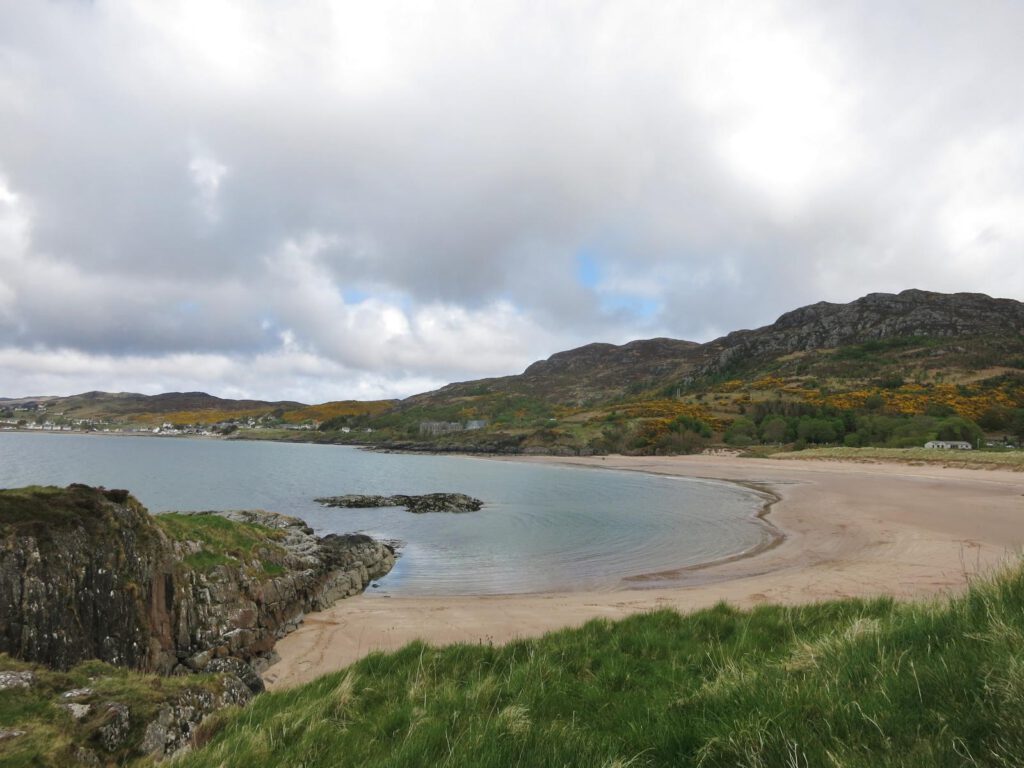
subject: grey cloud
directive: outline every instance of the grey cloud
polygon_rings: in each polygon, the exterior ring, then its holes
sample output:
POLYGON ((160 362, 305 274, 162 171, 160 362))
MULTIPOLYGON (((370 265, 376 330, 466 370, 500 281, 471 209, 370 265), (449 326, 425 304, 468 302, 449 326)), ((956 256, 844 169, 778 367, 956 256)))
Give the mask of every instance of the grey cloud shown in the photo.
MULTIPOLYGON (((78 350, 102 373, 107 356, 164 357, 192 352, 242 360, 298 349, 321 363, 305 391, 339 397, 378 381, 375 391, 405 391, 421 383, 510 372, 568 345, 662 334, 697 339, 766 322, 800 304, 910 286, 1023 296, 1024 147, 1016 139, 1024 125, 1024 56, 1018 44, 1024 11, 1015 3, 907 3, 881 9, 850 3, 749 3, 635 8, 613 3, 394 7, 310 1, 291 5, 172 3, 19 4, 6 10, 0 37, 0 181, 18 202, 0 202, 0 347, 78 350), (603 284, 590 288, 576 280, 577 253, 586 247, 601 254, 603 284), (27 223, 27 252, 2 237, 4 212, 27 223), (289 247, 317 240, 316 252, 288 258, 289 247), (629 310, 631 300, 652 302, 655 314, 629 310)), ((235 387, 218 373, 205 388, 235 387)))

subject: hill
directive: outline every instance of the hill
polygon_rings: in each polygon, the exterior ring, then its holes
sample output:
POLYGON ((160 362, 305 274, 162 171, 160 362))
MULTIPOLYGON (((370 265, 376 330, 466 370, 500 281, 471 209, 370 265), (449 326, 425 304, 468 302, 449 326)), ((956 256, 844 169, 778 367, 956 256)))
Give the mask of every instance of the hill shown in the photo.
MULTIPOLYGON (((405 400, 372 420, 326 422, 321 428, 327 432, 356 423, 372 426, 379 433, 362 439, 410 448, 565 452, 640 451, 686 451, 715 435, 744 442, 839 442, 860 429, 850 414, 863 413, 878 417, 958 418, 981 423, 984 430, 1001 436, 1024 432, 1018 410, 1024 407, 1024 303, 972 293, 944 294, 910 289, 898 294, 870 294, 847 304, 819 303, 788 312, 767 327, 737 331, 704 344, 663 338, 631 342, 625 345, 593 344, 554 355, 517 375, 452 384, 405 400), (827 428, 799 430, 799 418, 846 419, 827 428), (768 416, 787 420, 784 428, 777 424, 765 438, 761 425, 768 416)), ((946 432, 978 439, 970 427, 923 422, 902 438, 914 444, 946 432)), ((875 424, 889 441, 895 426, 875 424)), ((868 437, 854 444, 878 443, 877 435, 868 437)))
POLYGON ((181 425, 211 425, 223 422, 252 420, 267 424, 289 424, 316 423, 340 416, 377 414, 391 407, 395 401, 339 401, 310 405, 294 401, 269 401, 222 398, 202 392, 176 392, 154 395, 92 391, 67 397, 49 396, 0 399, 0 410, 12 418, 15 414, 34 419, 43 418, 58 424, 77 424, 84 422, 99 425, 121 425, 153 427, 166 423, 181 425))

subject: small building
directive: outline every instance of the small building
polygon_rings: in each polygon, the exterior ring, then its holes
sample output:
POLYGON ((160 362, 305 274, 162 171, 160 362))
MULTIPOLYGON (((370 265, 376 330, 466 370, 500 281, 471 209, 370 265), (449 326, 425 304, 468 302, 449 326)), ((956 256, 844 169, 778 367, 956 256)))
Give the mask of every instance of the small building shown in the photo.
POLYGON ((973 446, 967 441, 951 441, 933 440, 926 443, 924 447, 930 449, 961 450, 971 450, 973 446))
POLYGON ((448 433, 463 431, 463 426, 461 422, 424 421, 419 424, 419 433, 425 435, 435 436, 448 433))
POLYGON ((465 430, 469 431, 482 429, 486 427, 489 421, 481 419, 475 420, 470 420, 465 423, 465 430))

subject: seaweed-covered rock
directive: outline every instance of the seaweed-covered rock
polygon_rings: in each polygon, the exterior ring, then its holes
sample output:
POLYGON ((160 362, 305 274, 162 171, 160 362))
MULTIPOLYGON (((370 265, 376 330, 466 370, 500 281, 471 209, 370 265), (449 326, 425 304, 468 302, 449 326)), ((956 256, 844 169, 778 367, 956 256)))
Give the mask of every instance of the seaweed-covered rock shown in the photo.
POLYGON ((410 512, 418 514, 435 512, 454 513, 461 513, 480 510, 483 505, 483 501, 461 493, 432 493, 420 495, 361 495, 353 494, 330 497, 322 497, 314 500, 326 506, 346 508, 367 508, 400 506, 404 507, 410 512))

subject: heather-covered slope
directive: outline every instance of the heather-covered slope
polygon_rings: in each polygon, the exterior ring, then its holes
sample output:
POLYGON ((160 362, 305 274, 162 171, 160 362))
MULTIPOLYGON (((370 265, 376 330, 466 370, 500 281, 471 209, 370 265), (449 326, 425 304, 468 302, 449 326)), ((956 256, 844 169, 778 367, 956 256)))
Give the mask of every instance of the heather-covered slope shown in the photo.
POLYGON ((845 305, 822 302, 785 313, 773 324, 754 330, 740 330, 705 344, 669 339, 640 340, 623 345, 593 344, 557 354, 535 363, 519 375, 449 385, 437 391, 411 397, 401 403, 402 408, 444 403, 487 393, 521 395, 563 405, 595 404, 633 394, 646 393, 687 383, 734 368, 754 368, 757 364, 787 356, 897 339, 986 340, 986 345, 1013 354, 1024 354, 1024 303, 1008 299, 994 299, 982 294, 944 294, 910 289, 899 294, 871 294, 845 305))
POLYGON ((740 442, 843 442, 849 434, 858 433, 852 444, 887 444, 896 438, 913 445, 949 433, 949 439, 975 438, 971 428, 932 422, 908 428, 888 423, 855 423, 862 416, 908 419, 916 416, 980 421, 982 429, 1001 438, 1018 432, 1016 411, 1024 407, 1024 303, 977 294, 942 294, 908 289, 900 294, 871 294, 848 304, 819 303, 786 313, 770 326, 734 332, 703 345, 661 338, 623 345, 593 344, 536 362, 520 375, 455 384, 406 399, 395 408, 373 418, 326 421, 321 439, 358 440, 407 448, 568 453, 609 452, 688 452, 711 440, 741 433, 740 442), (797 435, 802 418, 844 419, 826 429, 805 425, 803 435, 797 435), (343 426, 370 426, 378 432, 342 436, 336 430, 343 426), (763 432, 763 421, 776 417, 787 422, 763 432))

